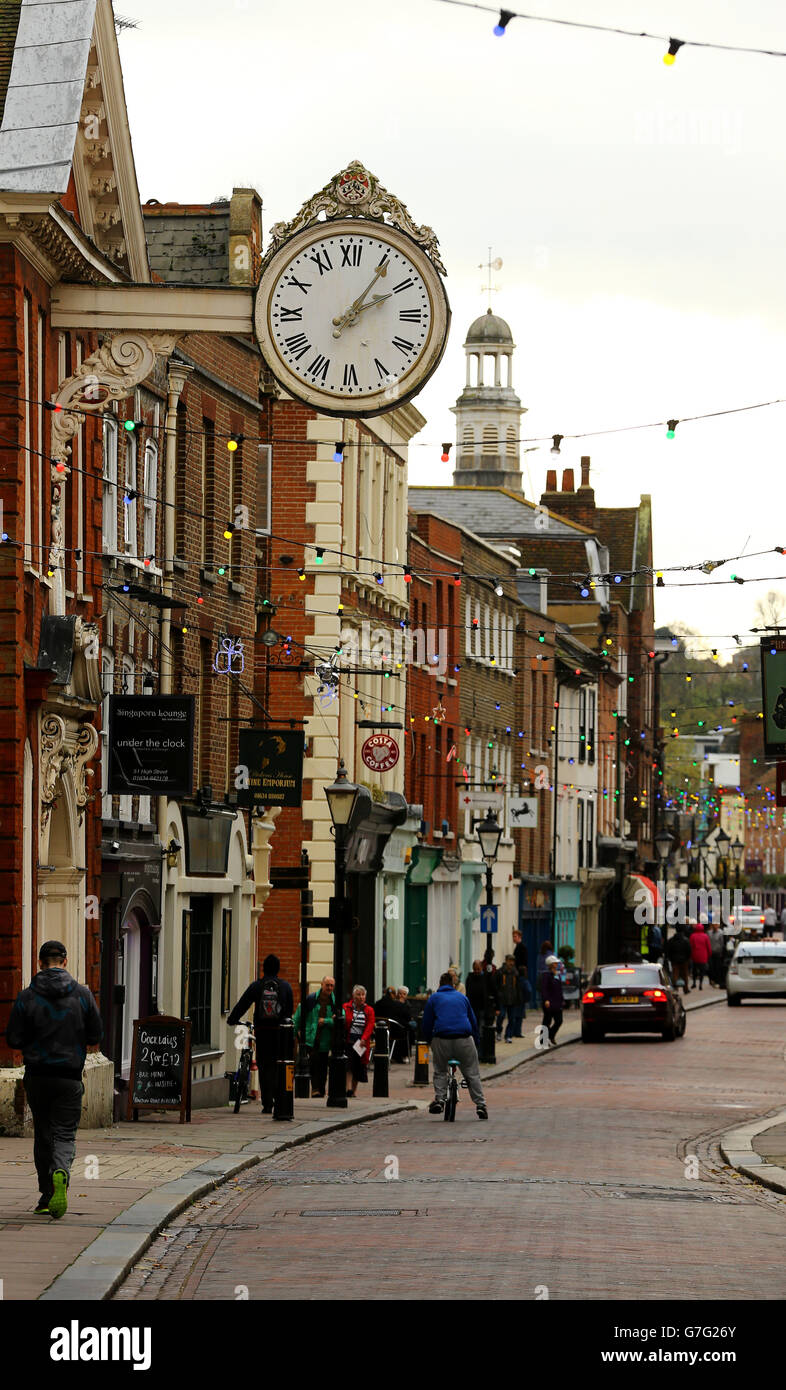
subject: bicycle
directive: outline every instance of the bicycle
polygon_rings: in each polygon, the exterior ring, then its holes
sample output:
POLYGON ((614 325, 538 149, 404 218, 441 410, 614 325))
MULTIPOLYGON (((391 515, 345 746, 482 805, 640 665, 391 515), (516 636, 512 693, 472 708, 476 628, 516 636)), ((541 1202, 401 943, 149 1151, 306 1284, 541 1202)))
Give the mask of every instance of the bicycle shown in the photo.
POLYGON ((456 1109, 459 1098, 459 1088, 466 1088, 467 1084, 463 1077, 459 1083, 457 1078, 458 1062, 452 1059, 448 1063, 448 1078, 446 1099, 443 1114, 444 1121, 455 1122, 456 1109))
POLYGON ((230 1105, 234 1096, 234 1114, 238 1113, 241 1105, 250 1103, 248 1092, 251 1067, 254 1053, 255 1034, 252 1023, 244 1023, 238 1027, 245 1029, 245 1036, 241 1050, 236 1071, 224 1073, 230 1081, 230 1105))

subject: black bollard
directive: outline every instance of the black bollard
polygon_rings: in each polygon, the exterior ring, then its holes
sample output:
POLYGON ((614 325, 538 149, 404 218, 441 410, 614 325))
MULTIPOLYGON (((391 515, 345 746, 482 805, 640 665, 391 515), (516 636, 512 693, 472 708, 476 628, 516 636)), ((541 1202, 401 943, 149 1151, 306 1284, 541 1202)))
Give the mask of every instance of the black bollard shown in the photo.
POLYGON ((419 1036, 420 1032, 420 1026, 418 1023, 418 1035, 415 1047, 415 1067, 412 1085, 430 1086, 429 1074, 429 1047, 428 1043, 421 1041, 419 1036))
POLYGON ((372 1095, 376 1098, 389 1098, 389 1032, 387 1020, 381 1019, 376 1022, 374 1045, 373 1080, 372 1095))
POLYGON ((294 1114, 294 1030, 291 1018, 283 1021, 279 1028, 277 1069, 273 1119, 277 1121, 293 1120, 294 1114))

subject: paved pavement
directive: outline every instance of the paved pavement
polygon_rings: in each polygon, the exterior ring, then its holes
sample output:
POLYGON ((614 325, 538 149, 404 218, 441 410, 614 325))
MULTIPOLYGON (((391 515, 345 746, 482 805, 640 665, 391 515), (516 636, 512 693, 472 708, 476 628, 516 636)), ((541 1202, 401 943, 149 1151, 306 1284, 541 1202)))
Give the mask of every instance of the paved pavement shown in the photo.
MULTIPOLYGON (((0 1139, 0 1270, 6 1300, 23 1299, 106 1298, 168 1220, 222 1183, 236 1184, 246 1170, 304 1142, 319 1140, 339 1126, 352 1126, 409 1108, 425 1108, 432 1091, 411 1085, 412 1066, 392 1068, 389 1100, 373 1100, 369 1083, 365 1099, 352 1100, 345 1111, 327 1110, 323 1100, 296 1101, 296 1120, 284 1124, 263 1116, 253 1103, 234 1116, 228 1108, 194 1111, 191 1126, 180 1126, 175 1115, 143 1115, 137 1124, 123 1123, 106 1130, 80 1131, 66 1218, 59 1222, 32 1216, 36 1187, 30 1140, 0 1139)), ((522 1063, 547 1058, 532 1044, 539 1015, 529 1014, 523 1040, 497 1046, 497 1066, 481 1068, 485 1078, 518 1071, 522 1063)), ((560 1037, 560 1047, 549 1062, 579 1036, 578 1014, 568 1013, 560 1037)), ((715 993, 687 999, 689 1009, 719 1000, 715 993)))
POLYGON ((181 1213, 153 1243, 115 1295, 116 1300, 299 1299, 357 1299, 357 1286, 350 1274, 342 1288, 314 1278, 314 1248, 330 1248, 350 1272, 360 1243, 382 1260, 362 1289, 365 1300, 482 1299, 622 1300, 784 1299, 786 1274, 780 1251, 786 1228, 786 1200, 736 1172, 721 1156, 717 1141, 733 1122, 748 1122, 783 1105, 783 1028, 786 1012, 757 1007, 744 1014, 721 1007, 693 1009, 685 1038, 669 1045, 644 1037, 613 1038, 600 1045, 562 1048, 487 1082, 490 1120, 481 1124, 463 1093, 455 1126, 418 1109, 317 1139, 307 1146, 271 1157, 181 1213), (271 1225, 278 1233, 275 1261, 269 1258, 271 1225))
MULTIPOLYGON (((106 1129, 79 1131, 66 1217, 58 1222, 31 1214, 38 1194, 30 1139, 0 1138, 0 1276, 5 1300, 30 1299, 105 1298, 164 1223, 194 1199, 270 1155, 318 1136, 335 1126, 354 1125, 403 1108, 427 1103, 431 1089, 412 1086, 413 1065, 392 1067, 388 1099, 373 1100, 370 1081, 344 1110, 327 1109, 324 1100, 295 1101, 295 1121, 281 1123, 261 1114, 258 1104, 250 1103, 236 1117, 228 1107, 193 1111, 191 1125, 181 1126, 174 1114, 142 1115, 137 1123, 124 1122, 106 1129)), ((536 1015, 527 1017, 528 1032, 521 1041, 499 1045, 497 1068, 483 1067, 484 1074, 501 1071, 541 1055, 533 1044, 536 1015)), ((568 1014, 560 1037, 565 1044, 578 1036, 578 1013, 568 1014)))

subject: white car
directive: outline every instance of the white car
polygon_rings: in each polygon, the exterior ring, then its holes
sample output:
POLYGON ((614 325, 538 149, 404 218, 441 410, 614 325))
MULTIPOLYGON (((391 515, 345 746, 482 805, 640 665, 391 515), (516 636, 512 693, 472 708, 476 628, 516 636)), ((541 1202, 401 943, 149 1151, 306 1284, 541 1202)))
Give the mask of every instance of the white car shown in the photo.
POLYGON ((765 934, 764 917, 764 909, 758 904, 744 904, 734 909, 728 917, 726 929, 727 935, 747 939, 765 934))
POLYGON ((729 966, 726 980, 727 1002, 729 1006, 739 1005, 744 997, 759 997, 786 998, 786 941, 770 938, 758 940, 741 941, 737 946, 729 966))

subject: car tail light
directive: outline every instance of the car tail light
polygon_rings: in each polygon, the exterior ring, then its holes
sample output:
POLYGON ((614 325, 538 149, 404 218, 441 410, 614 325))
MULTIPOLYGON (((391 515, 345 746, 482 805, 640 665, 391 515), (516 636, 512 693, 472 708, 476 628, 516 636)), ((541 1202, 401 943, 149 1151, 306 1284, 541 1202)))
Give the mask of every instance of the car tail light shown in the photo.
POLYGON ((587 990, 582 998, 582 1003, 593 1003, 602 1000, 604 996, 602 991, 592 990, 587 990))
POLYGON ((760 923, 762 923, 763 924, 765 920, 764 916, 762 914, 759 919, 760 923))
POLYGON ((732 961, 729 967, 729 974, 739 975, 739 966, 737 961, 732 961))
POLYGON ((643 997, 658 1001, 665 1001, 667 997, 666 993, 661 989, 656 989, 643 990, 643 997))

